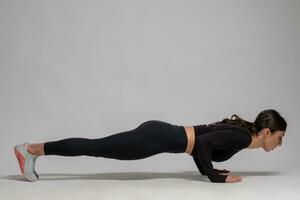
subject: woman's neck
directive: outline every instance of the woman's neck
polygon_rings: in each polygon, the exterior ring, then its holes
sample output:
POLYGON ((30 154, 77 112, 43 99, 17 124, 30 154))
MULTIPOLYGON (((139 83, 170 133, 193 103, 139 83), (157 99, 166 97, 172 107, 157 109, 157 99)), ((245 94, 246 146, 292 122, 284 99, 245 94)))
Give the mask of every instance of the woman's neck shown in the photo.
POLYGON ((253 149, 262 147, 262 138, 260 136, 252 135, 251 138, 252 136, 252 140, 251 144, 246 148, 253 149))

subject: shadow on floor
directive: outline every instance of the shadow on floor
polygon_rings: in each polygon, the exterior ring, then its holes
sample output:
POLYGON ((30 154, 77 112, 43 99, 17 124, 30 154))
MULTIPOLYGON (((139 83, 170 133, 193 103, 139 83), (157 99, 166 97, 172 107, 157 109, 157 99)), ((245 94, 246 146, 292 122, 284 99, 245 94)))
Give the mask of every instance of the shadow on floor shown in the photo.
MULTIPOLYGON (((39 173, 40 179, 37 181, 58 180, 88 180, 92 179, 97 180, 117 180, 119 181, 126 180, 124 181, 133 180, 160 179, 166 178, 185 179, 196 181, 210 182, 207 176, 200 175, 198 171, 182 171, 178 172, 174 172, 170 173, 166 172, 125 172, 103 173, 82 174, 78 173, 39 173)), ((231 175, 246 176, 282 176, 283 173, 276 171, 231 171, 230 173, 231 175)), ((19 175, 8 175, 6 176, 1 176, 0 179, 18 181, 26 181, 23 176, 19 175)))

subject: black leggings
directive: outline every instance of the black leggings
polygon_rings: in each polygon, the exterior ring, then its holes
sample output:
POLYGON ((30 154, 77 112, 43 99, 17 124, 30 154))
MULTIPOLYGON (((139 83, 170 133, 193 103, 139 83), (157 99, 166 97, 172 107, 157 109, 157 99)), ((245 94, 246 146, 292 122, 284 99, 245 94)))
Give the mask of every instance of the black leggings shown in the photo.
POLYGON ((45 155, 77 156, 85 155, 86 156, 102 157, 123 160, 132 160, 141 159, 152 156, 156 154, 167 152, 172 153, 184 153, 187 145, 187 137, 183 126, 179 126, 157 120, 148 120, 141 124, 136 129, 118 133, 101 138, 96 139, 82 138, 67 138, 62 140, 46 142, 44 144, 44 149, 45 155))

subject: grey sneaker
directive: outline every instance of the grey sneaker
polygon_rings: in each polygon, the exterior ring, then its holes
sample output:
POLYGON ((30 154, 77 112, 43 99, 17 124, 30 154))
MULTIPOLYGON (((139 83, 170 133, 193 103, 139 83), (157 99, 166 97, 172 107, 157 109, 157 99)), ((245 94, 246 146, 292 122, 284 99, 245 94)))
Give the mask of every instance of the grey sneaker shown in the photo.
POLYGON ((14 146, 14 150, 15 154, 18 161, 21 173, 25 178, 31 182, 34 182, 38 180, 39 178, 39 177, 35 170, 35 166, 36 160, 39 156, 31 154, 27 151, 27 148, 26 148, 29 143, 25 143, 14 146))

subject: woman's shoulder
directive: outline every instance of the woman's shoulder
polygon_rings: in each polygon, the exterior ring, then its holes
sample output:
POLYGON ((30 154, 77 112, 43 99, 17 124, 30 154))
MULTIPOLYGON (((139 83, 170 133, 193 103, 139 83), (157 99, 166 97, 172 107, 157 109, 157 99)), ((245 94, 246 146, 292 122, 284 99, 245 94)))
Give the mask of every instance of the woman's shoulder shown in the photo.
POLYGON ((223 121, 218 121, 206 125, 209 128, 210 132, 215 132, 213 131, 222 132, 223 130, 227 132, 229 131, 227 130, 231 130, 237 134, 232 134, 232 137, 234 137, 239 140, 240 140, 240 144, 242 144, 241 148, 246 147, 252 142, 252 136, 249 130, 246 128, 236 125, 234 125, 222 122, 223 121))
POLYGON ((206 125, 211 131, 224 130, 228 129, 237 130, 245 131, 249 133, 250 134, 249 130, 243 127, 236 125, 229 124, 221 121, 217 121, 206 125))

